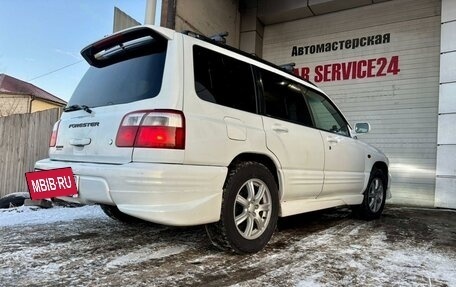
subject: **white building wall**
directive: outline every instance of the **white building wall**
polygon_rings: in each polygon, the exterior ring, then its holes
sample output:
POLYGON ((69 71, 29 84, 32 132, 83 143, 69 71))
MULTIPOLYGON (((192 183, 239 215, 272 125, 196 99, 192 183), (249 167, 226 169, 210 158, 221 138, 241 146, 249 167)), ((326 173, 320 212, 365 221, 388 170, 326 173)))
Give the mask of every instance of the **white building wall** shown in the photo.
POLYGON ((456 108, 456 12, 456 1, 452 0, 442 0, 441 33, 440 80, 439 114, 438 121, 438 136, 437 159, 436 178, 435 201, 435 206, 439 207, 456 208, 456 108))
MULTIPOLYGON (((392 57, 397 56, 400 71, 395 74, 389 73, 384 76, 317 82, 316 84, 324 89, 336 103, 351 123, 358 121, 370 121, 372 132, 360 138, 384 151, 390 159, 390 167, 392 175, 392 203, 426 206, 434 206, 435 194, 438 114, 439 95, 441 4, 440 0, 394 0, 362 7, 288 22, 265 26, 263 53, 264 58, 278 64, 295 62, 298 68, 307 67, 311 70, 310 80, 315 82, 316 67, 327 65, 372 59, 385 58, 391 62, 392 57), (292 56, 292 47, 328 43, 386 33, 390 33, 390 42, 382 44, 296 56, 292 56)), ((375 62, 374 72, 379 70, 379 63, 375 62)), ((454 0, 446 1, 456 4, 454 0)), ((452 62, 453 68, 456 63, 452 62)))

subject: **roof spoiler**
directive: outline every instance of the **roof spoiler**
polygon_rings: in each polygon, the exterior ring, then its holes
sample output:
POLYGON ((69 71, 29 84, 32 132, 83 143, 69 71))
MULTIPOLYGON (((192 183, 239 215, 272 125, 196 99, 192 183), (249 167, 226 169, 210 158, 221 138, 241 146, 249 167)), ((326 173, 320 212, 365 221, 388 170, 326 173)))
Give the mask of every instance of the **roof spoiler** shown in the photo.
POLYGON ((102 39, 88 46, 81 50, 81 54, 86 61, 92 66, 100 68, 131 58, 157 52, 166 48, 167 39, 155 31, 148 27, 143 26, 139 26, 134 28, 125 30, 102 39))

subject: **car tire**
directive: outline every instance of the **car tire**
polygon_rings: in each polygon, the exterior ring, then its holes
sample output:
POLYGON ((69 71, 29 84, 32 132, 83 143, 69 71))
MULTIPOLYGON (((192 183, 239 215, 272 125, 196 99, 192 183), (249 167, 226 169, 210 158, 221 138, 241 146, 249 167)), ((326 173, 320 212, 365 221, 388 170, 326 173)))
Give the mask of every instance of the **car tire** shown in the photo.
POLYGON ((133 217, 122 212, 115 206, 100 204, 100 206, 104 213, 110 217, 111 218, 119 221, 125 223, 138 223, 143 222, 140 218, 133 217))
POLYGON ((275 230, 277 223, 279 204, 277 183, 268 168, 262 164, 254 162, 243 162, 235 166, 230 172, 224 186, 221 213, 221 219, 216 223, 206 225, 206 231, 212 243, 218 248, 225 251, 233 251, 240 254, 255 253, 263 249, 270 239, 275 230))
POLYGON ((0 209, 22 206, 23 205, 25 200, 30 198, 29 194, 26 192, 20 192, 16 193, 8 194, 0 198, 0 209))
POLYGON ((384 208, 386 199, 386 177, 383 171, 379 169, 374 169, 371 173, 369 181, 366 189, 364 192, 364 196, 362 204, 354 208, 354 212, 356 217, 360 219, 367 220, 371 220, 380 218, 384 208))

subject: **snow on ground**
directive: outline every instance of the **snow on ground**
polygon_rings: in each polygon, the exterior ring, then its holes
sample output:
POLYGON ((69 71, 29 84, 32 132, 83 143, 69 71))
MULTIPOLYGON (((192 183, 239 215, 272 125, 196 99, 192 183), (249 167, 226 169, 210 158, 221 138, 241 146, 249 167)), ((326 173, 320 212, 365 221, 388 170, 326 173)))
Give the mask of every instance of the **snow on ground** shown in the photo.
POLYGON ((178 254, 189 249, 184 245, 180 245, 166 246, 170 244, 152 244, 149 246, 143 247, 138 250, 116 258, 105 265, 109 268, 115 268, 123 266, 127 266, 133 264, 139 264, 154 259, 158 259, 168 257, 172 255, 178 254))
POLYGON ((279 256, 261 258, 256 264, 249 265, 253 267, 274 265, 276 261, 287 261, 292 263, 281 266, 254 279, 236 285, 239 286, 259 286, 274 278, 280 278, 291 285, 302 286, 405 286, 456 286, 456 254, 451 254, 433 249, 431 244, 426 244, 422 247, 415 247, 412 241, 403 243, 391 245, 383 232, 363 235, 364 245, 350 243, 359 240, 349 234, 341 233, 339 227, 333 227, 326 230, 308 236, 298 241, 292 247, 285 249, 279 256), (309 270, 318 271, 313 274, 309 270))
POLYGON ((214 250, 209 244, 203 227, 175 228, 147 224, 125 225, 110 219, 96 205, 77 208, 53 208, 48 210, 23 207, 0 211, 0 286, 60 286, 247 286, 456 286, 456 212, 400 208, 388 208, 380 220, 368 222, 353 219, 347 210, 332 210, 321 213, 313 213, 280 220, 279 229, 264 251, 251 255, 235 255, 214 250))
POLYGON ((0 227, 23 225, 40 224, 48 224, 63 221, 72 221, 78 219, 106 218, 106 216, 101 210, 99 206, 85 206, 78 208, 55 207, 50 209, 42 209, 38 207, 23 206, 9 209, 0 209, 0 227))

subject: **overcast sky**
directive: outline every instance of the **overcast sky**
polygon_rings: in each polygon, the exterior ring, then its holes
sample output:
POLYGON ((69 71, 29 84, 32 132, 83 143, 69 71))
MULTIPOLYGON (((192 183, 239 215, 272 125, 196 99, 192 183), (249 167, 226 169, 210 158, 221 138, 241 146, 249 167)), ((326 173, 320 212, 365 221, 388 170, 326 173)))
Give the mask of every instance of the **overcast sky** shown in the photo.
POLYGON ((79 80, 87 70, 88 66, 80 55, 80 50, 92 42, 112 33, 114 8, 116 6, 141 23, 144 23, 146 0, 48 0, 44 1, 36 0, 0 0, 0 72, 29 82, 67 101, 70 97, 79 80), (74 63, 78 63, 61 70, 34 80, 30 80, 36 77, 74 63))

